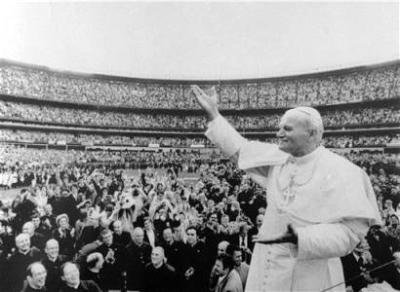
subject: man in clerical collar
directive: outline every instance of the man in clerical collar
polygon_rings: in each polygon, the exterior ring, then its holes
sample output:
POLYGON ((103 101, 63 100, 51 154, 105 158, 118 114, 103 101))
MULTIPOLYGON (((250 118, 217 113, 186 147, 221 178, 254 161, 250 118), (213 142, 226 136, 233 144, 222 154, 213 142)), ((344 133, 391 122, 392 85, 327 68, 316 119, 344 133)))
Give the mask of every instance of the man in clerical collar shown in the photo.
MULTIPOLYGON (((339 257, 350 252, 365 235, 372 224, 381 224, 381 220, 372 186, 366 172, 346 159, 321 146, 323 134, 323 121, 319 112, 312 107, 300 106, 286 111, 280 121, 277 134, 279 145, 248 140, 242 136, 219 114, 217 93, 214 89, 212 94, 208 94, 197 86, 191 86, 199 104, 207 114, 209 123, 206 135, 230 160, 237 162, 238 167, 243 170, 259 185, 268 191, 268 206, 261 229, 255 239, 255 246, 246 287, 250 291, 318 291, 327 290, 339 283, 343 283, 343 273, 339 257)), ((346 289, 343 284, 340 289, 346 289)))
POLYGON ((151 263, 148 264, 145 269, 144 284, 144 291, 163 291, 168 292, 177 291, 178 289, 177 275, 175 270, 173 267, 166 263, 166 260, 163 248, 158 246, 152 249, 151 258, 151 263))
POLYGON ((72 292, 76 291, 83 292, 103 292, 100 288, 94 281, 90 280, 81 280, 78 265, 72 262, 67 262, 61 266, 61 278, 64 282, 63 286, 60 290, 60 292, 72 292))
POLYGON ((24 287, 21 292, 44 292, 48 291, 45 285, 47 273, 46 269, 41 262, 34 262, 28 266, 27 271, 26 285, 24 287))
POLYGON ((102 254, 105 260, 104 265, 101 272, 106 288, 111 290, 120 289, 122 282, 122 274, 125 269, 125 256, 124 247, 113 242, 113 234, 110 229, 106 229, 100 232, 100 237, 102 241, 102 245, 97 248, 96 251, 102 254))
POLYGON ((23 287, 22 285, 26 276, 25 272, 28 266, 32 263, 40 259, 40 251, 35 247, 31 247, 29 234, 21 233, 15 237, 15 242, 17 250, 8 258, 7 257, 6 268, 7 274, 11 276, 4 279, 8 292, 16 291, 20 291, 23 287))
POLYGON ((46 243, 44 251, 45 251, 45 255, 41 261, 45 267, 47 271, 48 277, 47 276, 46 286, 49 291, 58 291, 62 285, 61 277, 60 272, 60 268, 63 263, 66 262, 66 257, 62 255, 59 255, 59 244, 57 240, 53 239, 49 239, 46 243))
POLYGON ((114 242, 121 245, 125 247, 127 245, 132 241, 131 236, 129 232, 123 230, 122 223, 120 220, 117 220, 113 222, 114 235, 113 233, 114 242))

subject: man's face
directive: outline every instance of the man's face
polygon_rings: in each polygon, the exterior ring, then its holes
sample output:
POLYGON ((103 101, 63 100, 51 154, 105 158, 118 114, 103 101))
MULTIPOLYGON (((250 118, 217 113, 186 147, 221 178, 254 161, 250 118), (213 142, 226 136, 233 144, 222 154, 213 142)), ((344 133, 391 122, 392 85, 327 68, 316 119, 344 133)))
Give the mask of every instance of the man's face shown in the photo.
POLYGON ((226 253, 226 249, 227 247, 224 243, 220 243, 218 246, 217 253, 217 255, 220 255, 226 253))
POLYGON ((36 217, 34 218, 32 218, 32 222, 34 225, 34 227, 35 229, 39 227, 40 223, 40 218, 36 217))
POLYGON ((144 234, 142 230, 139 231, 139 230, 134 232, 133 237, 134 240, 137 245, 142 245, 143 243, 144 238, 144 234))
POLYGON ((151 261, 154 266, 158 267, 163 262, 164 258, 162 253, 159 248, 154 248, 151 254, 151 261))
POLYGON ((152 226, 150 221, 149 220, 145 220, 144 225, 144 229, 149 230, 153 229, 151 228, 152 226))
POLYGON ((307 127, 304 116, 303 118, 300 113, 295 113, 291 112, 287 113, 283 116, 279 125, 279 130, 277 136, 279 139, 279 149, 294 156, 302 156, 308 153, 311 145, 310 135, 310 131, 307 127))
POLYGON ((235 266, 240 266, 240 265, 242 262, 242 252, 240 251, 234 251, 233 256, 233 258, 235 266))
POLYGON ((222 216, 221 219, 221 225, 225 227, 228 226, 229 222, 229 216, 222 216))
POLYGON ((64 268, 62 278, 68 286, 73 286, 71 287, 78 285, 80 282, 80 274, 78 268, 73 264, 67 264, 64 268))
POLYGON ((16 239, 16 245, 19 251, 21 252, 25 252, 29 250, 30 248, 30 240, 29 236, 21 236, 16 239))
POLYGON ((28 222, 24 224, 22 229, 22 233, 28 234, 29 236, 33 236, 34 232, 34 227, 33 223, 29 222, 28 222))
POLYGON ((173 235, 171 229, 165 229, 163 232, 163 237, 166 242, 171 242, 173 239, 173 235))
POLYGON ((195 230, 191 229, 189 231, 188 229, 187 236, 187 242, 191 245, 193 245, 197 243, 197 234, 195 230))
POLYGON ((59 245, 57 241, 50 241, 46 244, 45 251, 46 255, 51 259, 55 259, 59 254, 59 245))
POLYGON ((44 210, 48 216, 49 215, 52 214, 52 206, 49 204, 44 206, 44 210))
POLYGON ((28 281, 33 288, 39 288, 44 287, 46 279, 47 273, 47 272, 44 266, 40 264, 36 264, 34 265, 33 266, 31 271, 32 275, 33 276, 28 276, 28 281))
POLYGON ((222 261, 218 260, 216 260, 214 267, 214 269, 216 273, 216 275, 220 276, 224 276, 227 272, 224 268, 222 261))
POLYGON ((213 226, 217 224, 218 222, 218 216, 215 214, 214 214, 210 216, 208 223, 213 226))
POLYGON ((122 224, 118 221, 117 220, 114 224, 114 232, 119 235, 122 234, 122 224))
POLYGON ((113 236, 111 232, 109 232, 103 235, 102 236, 103 243, 108 246, 111 246, 113 242, 113 236))

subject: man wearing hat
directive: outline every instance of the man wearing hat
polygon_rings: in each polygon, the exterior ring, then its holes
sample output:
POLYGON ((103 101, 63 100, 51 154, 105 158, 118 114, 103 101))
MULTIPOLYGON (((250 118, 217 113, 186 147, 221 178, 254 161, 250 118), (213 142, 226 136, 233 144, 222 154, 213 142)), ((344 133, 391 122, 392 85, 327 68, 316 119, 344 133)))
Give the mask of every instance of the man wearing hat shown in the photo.
MULTIPOLYGON (((281 120, 278 133, 279 145, 257 142, 250 142, 243 137, 219 114, 216 95, 209 96, 196 85, 192 89, 200 105, 205 111, 210 121, 206 135, 224 154, 237 162, 239 167, 247 172, 255 182, 268 191, 268 205, 260 231, 257 237, 245 291, 322 291, 343 282, 343 272, 340 258, 353 250, 372 224, 380 223, 380 218, 374 193, 368 177, 364 171, 347 160, 331 152, 320 145, 322 139, 323 127, 322 119, 318 111, 309 107, 300 107, 286 111, 281 120)), ((346 291, 342 283, 334 291, 346 291)))

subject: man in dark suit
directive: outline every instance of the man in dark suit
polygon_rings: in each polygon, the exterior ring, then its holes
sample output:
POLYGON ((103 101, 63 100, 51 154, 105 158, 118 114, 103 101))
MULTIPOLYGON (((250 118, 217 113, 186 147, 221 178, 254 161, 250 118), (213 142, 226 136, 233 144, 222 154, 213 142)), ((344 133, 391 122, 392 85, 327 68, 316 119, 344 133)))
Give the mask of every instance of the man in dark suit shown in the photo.
POLYGON ((61 288, 62 284, 61 275, 60 269, 63 263, 65 263, 67 259, 66 256, 59 255, 59 245, 58 241, 54 239, 49 239, 46 243, 44 251, 46 255, 41 259, 41 262, 45 267, 47 271, 46 286, 49 291, 57 291, 61 288))
POLYGON ((111 230, 107 229, 101 231, 100 236, 102 241, 102 245, 97 248, 96 252, 99 252, 104 258, 104 263, 100 273, 104 283, 105 283, 105 287, 100 287, 106 290, 116 290, 121 289, 123 283, 122 280, 122 276, 126 269, 126 264, 125 251, 124 247, 120 245, 113 242, 113 235, 111 230))
POLYGON ((117 220, 113 222, 113 230, 114 228, 113 239, 114 243, 118 244, 124 247, 129 244, 132 240, 131 235, 129 232, 123 230, 122 223, 120 220, 117 220))
POLYGON ((183 242, 179 242, 174 240, 172 228, 168 227, 163 230, 163 238, 164 240, 162 246, 163 247, 167 263, 174 267, 178 274, 182 274, 183 264, 184 260, 182 256, 184 246, 183 242))
POLYGON ((151 262, 146 266, 145 270, 144 283, 145 281, 143 292, 177 292, 179 286, 177 280, 177 275, 175 269, 171 266, 166 263, 165 258, 164 251, 162 247, 155 247, 152 251, 151 258, 151 262))
POLYGON ((209 275, 210 271, 207 270, 206 264, 207 262, 204 243, 198 240, 198 236, 196 228, 192 227, 188 227, 186 232, 187 234, 187 243, 185 244, 184 257, 185 262, 184 267, 185 287, 186 291, 191 291, 200 292, 207 291, 207 279, 209 275))
POLYGON ((232 235, 230 243, 234 245, 238 245, 242 250, 243 254, 243 259, 246 263, 250 264, 252 253, 252 249, 254 246, 254 244, 251 237, 248 233, 249 228, 248 223, 244 221, 239 223, 239 233, 235 234, 232 235))
POLYGON ((3 279, 6 283, 7 289, 4 291, 11 292, 18 292, 22 289, 24 280, 26 276, 26 270, 29 265, 34 262, 39 260, 41 254, 39 250, 35 247, 31 247, 30 242, 30 238, 28 234, 23 233, 16 236, 15 241, 17 249, 11 256, 7 259, 5 272, 8 276, 3 279))
POLYGON ((27 273, 26 281, 24 287, 21 291, 22 292, 41 292, 54 291, 52 290, 48 290, 45 285, 46 279, 47 274, 46 269, 40 262, 35 262, 28 266, 26 273, 27 273))
POLYGON ((142 290, 144 286, 144 271, 147 264, 150 263, 151 251, 152 250, 149 244, 144 241, 144 233, 142 228, 136 227, 133 232, 133 241, 128 244, 125 249, 126 253, 127 284, 129 290, 142 290))
POLYGON ((92 280, 80 280, 80 273, 77 264, 71 262, 67 262, 62 265, 61 269, 62 279, 65 282, 59 292, 77 292, 75 291, 84 292, 102 292, 101 288, 92 280))
POLYGON ((370 268, 370 265, 365 258, 366 252, 367 247, 364 240, 362 240, 353 251, 353 252, 341 258, 341 260, 343 267, 344 275, 346 283, 346 287, 352 287, 353 291, 356 292, 360 291, 363 288, 367 287, 368 283, 372 281, 372 280, 366 273, 365 276, 360 275, 367 269, 370 268))

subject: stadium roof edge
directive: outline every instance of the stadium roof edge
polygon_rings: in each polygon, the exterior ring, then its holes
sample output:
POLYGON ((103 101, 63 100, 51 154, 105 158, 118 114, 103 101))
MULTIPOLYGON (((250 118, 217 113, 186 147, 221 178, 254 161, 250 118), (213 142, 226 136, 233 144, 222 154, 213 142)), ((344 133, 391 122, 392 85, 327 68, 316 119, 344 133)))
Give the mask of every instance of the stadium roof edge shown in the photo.
POLYGON ((341 75, 362 71, 383 68, 396 65, 400 65, 400 59, 373 64, 363 65, 333 70, 286 76, 280 76, 264 78, 234 79, 195 80, 197 79, 190 80, 188 79, 162 79, 142 78, 128 77, 90 73, 73 72, 67 70, 53 69, 43 65, 38 65, 26 63, 8 59, 0 58, 0 65, 4 65, 4 64, 24 67, 36 70, 48 71, 55 74, 79 78, 98 79, 103 80, 124 82, 151 83, 172 85, 177 84, 195 84, 212 85, 242 83, 255 83, 268 82, 285 81, 307 79, 319 77, 341 75))

